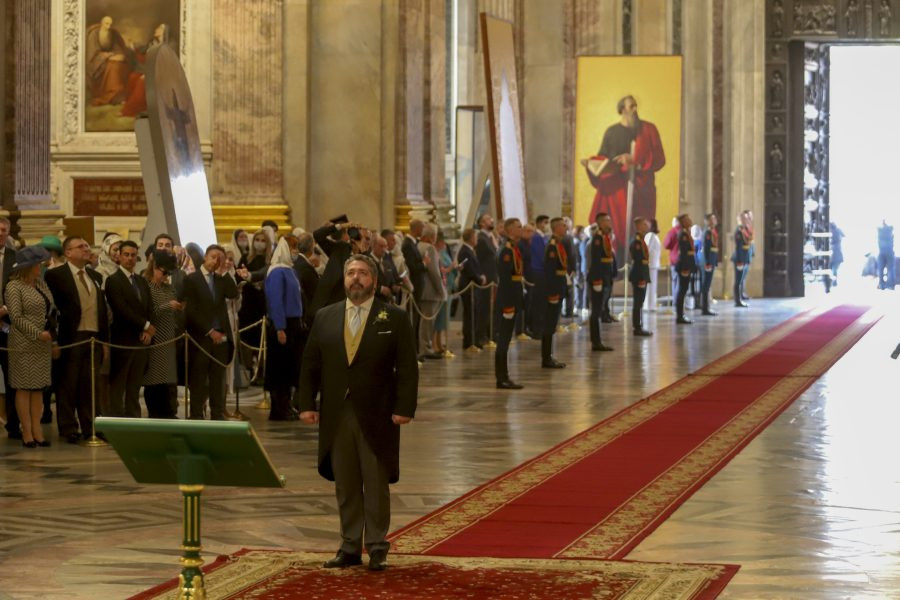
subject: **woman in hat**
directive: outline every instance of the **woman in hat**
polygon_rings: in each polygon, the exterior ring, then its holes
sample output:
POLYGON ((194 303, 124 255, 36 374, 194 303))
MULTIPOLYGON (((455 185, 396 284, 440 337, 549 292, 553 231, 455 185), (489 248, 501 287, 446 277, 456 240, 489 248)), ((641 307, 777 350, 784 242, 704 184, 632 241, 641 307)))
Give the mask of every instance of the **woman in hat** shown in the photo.
POLYGON ((143 274, 149 283, 153 306, 152 316, 150 322, 157 329, 153 341, 154 346, 148 350, 149 354, 148 366, 143 378, 145 403, 150 418, 176 418, 177 408, 177 391, 178 371, 176 343, 170 343, 177 335, 177 314, 184 309, 184 303, 177 301, 175 290, 169 279, 169 275, 177 268, 175 257, 164 250, 152 250, 143 274))
POLYGON ((41 278, 41 264, 50 259, 49 253, 41 246, 30 246, 16 252, 14 269, 6 289, 5 298, 11 324, 9 339, 9 362, 10 386, 16 390, 16 407, 21 421, 24 447, 50 446, 44 438, 40 422, 43 402, 43 389, 51 385, 51 366, 55 328, 55 308, 50 290, 41 278))

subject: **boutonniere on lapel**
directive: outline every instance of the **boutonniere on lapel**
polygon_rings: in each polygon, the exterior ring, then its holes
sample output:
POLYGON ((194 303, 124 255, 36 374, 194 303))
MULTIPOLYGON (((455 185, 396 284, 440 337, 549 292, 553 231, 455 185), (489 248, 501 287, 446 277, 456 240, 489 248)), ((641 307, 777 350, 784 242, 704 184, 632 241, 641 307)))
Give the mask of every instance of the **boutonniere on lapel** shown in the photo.
POLYGON ((381 310, 376 316, 375 321, 373 322, 378 323, 387 322, 388 320, 388 312, 385 310, 381 310))

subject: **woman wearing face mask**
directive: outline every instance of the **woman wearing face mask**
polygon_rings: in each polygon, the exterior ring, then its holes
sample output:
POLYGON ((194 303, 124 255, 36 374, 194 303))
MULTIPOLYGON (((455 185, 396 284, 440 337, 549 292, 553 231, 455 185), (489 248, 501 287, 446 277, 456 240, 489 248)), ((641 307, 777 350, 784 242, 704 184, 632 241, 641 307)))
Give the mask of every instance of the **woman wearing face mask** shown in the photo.
POLYGON ((250 244, 249 237, 246 231, 242 229, 236 229, 232 236, 231 247, 236 250, 238 254, 235 257, 235 267, 238 268, 246 266, 248 257, 250 250, 250 244))
MULTIPOLYGON (((265 230, 261 229, 254 233, 251 239, 249 252, 246 261, 246 267, 250 272, 250 281, 241 289, 241 307, 238 315, 240 327, 244 328, 262 319, 266 313, 266 302, 263 284, 272 256, 272 245, 269 236, 265 230)), ((241 340, 254 347, 259 347, 261 339, 261 328, 257 326, 246 331, 241 334, 241 340)), ((243 346, 241 361, 242 365, 252 373, 255 357, 255 353, 243 346)), ((262 375, 263 371, 260 364, 258 375, 262 375)))

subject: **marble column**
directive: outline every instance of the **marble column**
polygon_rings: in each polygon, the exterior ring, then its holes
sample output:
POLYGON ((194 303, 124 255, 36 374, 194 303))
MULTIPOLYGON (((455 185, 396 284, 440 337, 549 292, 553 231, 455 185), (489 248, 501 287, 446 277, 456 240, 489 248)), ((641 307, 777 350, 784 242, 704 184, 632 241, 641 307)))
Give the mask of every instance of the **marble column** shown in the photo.
POLYGON ((428 0, 428 11, 426 23, 426 43, 428 51, 428 77, 426 87, 428 102, 428 114, 425 125, 429 147, 427 171, 428 175, 428 195, 433 206, 436 221, 447 237, 452 238, 458 237, 458 228, 451 214, 453 207, 448 196, 446 157, 451 146, 447 123, 447 56, 447 37, 452 33, 447 31, 446 0, 428 0))
POLYGON ((668 8, 669 0, 634 0, 633 7, 632 25, 634 45, 632 54, 639 55, 665 55, 671 53, 671 20, 668 8))
POLYGON ((283 0, 283 49, 282 88, 283 139, 282 156, 282 192, 285 204, 289 207, 293 224, 309 229, 308 213, 310 201, 309 192, 310 136, 310 88, 309 84, 310 68, 310 20, 311 0, 283 0))
POLYGON ((711 163, 713 82, 712 77, 713 64, 712 7, 713 0, 695 0, 683 3, 683 104, 683 161, 682 204, 697 217, 703 212, 709 212, 712 207, 711 187, 712 183, 711 163))
POLYGON ((213 125, 212 138, 214 151, 211 192, 214 206, 229 205, 234 209, 216 208, 217 224, 228 227, 230 222, 245 226, 248 219, 272 218, 281 225, 288 223, 283 198, 283 133, 282 69, 284 52, 282 30, 283 0, 216 0, 213 12, 213 78, 215 89, 213 96, 213 125))
MULTIPOLYGON (((563 123, 562 172, 560 203, 546 214, 561 214, 572 217, 574 177, 575 104, 577 56, 621 54, 623 48, 622 25, 622 0, 568 0, 564 5, 563 41, 564 45, 563 123)), ((575 215, 576 223, 586 219, 575 215)))
MULTIPOLYGON (((744 208, 752 210, 755 218, 754 229, 756 253, 747 284, 747 291, 752 296, 762 296, 763 265, 765 261, 764 182, 764 124, 765 0, 747 0, 742 2, 724 2, 724 9, 724 165, 725 183, 722 220, 724 232, 733 231, 736 217, 744 208)), ((731 242, 725 246, 724 254, 726 258, 733 249, 731 242)), ((728 267, 728 282, 732 281, 733 269, 728 267)))
POLYGON ((12 134, 14 159, 13 180, 13 199, 18 216, 17 224, 20 237, 31 243, 38 241, 43 235, 58 235, 62 232, 61 219, 65 214, 52 201, 50 189, 50 0, 16 0, 12 3, 14 14, 14 65, 10 81, 14 89, 14 103, 12 108, 13 130, 12 134))

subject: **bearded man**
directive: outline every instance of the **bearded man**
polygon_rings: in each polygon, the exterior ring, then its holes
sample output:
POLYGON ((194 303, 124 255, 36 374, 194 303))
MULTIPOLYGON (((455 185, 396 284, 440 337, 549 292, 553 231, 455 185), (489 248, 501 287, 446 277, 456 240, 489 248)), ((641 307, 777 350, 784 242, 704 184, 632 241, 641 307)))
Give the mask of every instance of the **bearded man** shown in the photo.
POLYGON ((418 369, 411 323, 405 311, 374 298, 378 269, 374 260, 367 255, 355 254, 343 266, 346 301, 327 305, 316 313, 303 356, 299 390, 300 419, 307 424, 319 424, 318 471, 322 477, 335 482, 342 542, 336 556, 324 564, 324 568, 345 568, 361 564, 363 546, 369 552, 369 570, 384 571, 389 544, 386 540, 390 522, 389 484, 399 480, 399 446, 400 426, 409 423, 414 416, 417 403, 418 369))
POLYGON ((131 70, 128 58, 134 52, 117 29, 113 28, 113 18, 105 15, 99 23, 92 25, 87 29, 86 42, 86 73, 93 107, 111 104, 119 104, 125 101, 128 81, 131 70))
POLYGON ((633 183, 633 199, 632 214, 651 219, 656 218, 656 198, 655 173, 665 166, 665 155, 657 128, 653 123, 641 120, 638 115, 638 105, 633 96, 627 95, 617 102, 617 111, 621 116, 619 122, 607 128, 596 156, 581 161, 592 185, 597 190, 588 221, 594 223, 598 213, 609 213, 612 223, 617 254, 623 257, 628 239, 626 230, 628 191, 629 180, 633 183))

